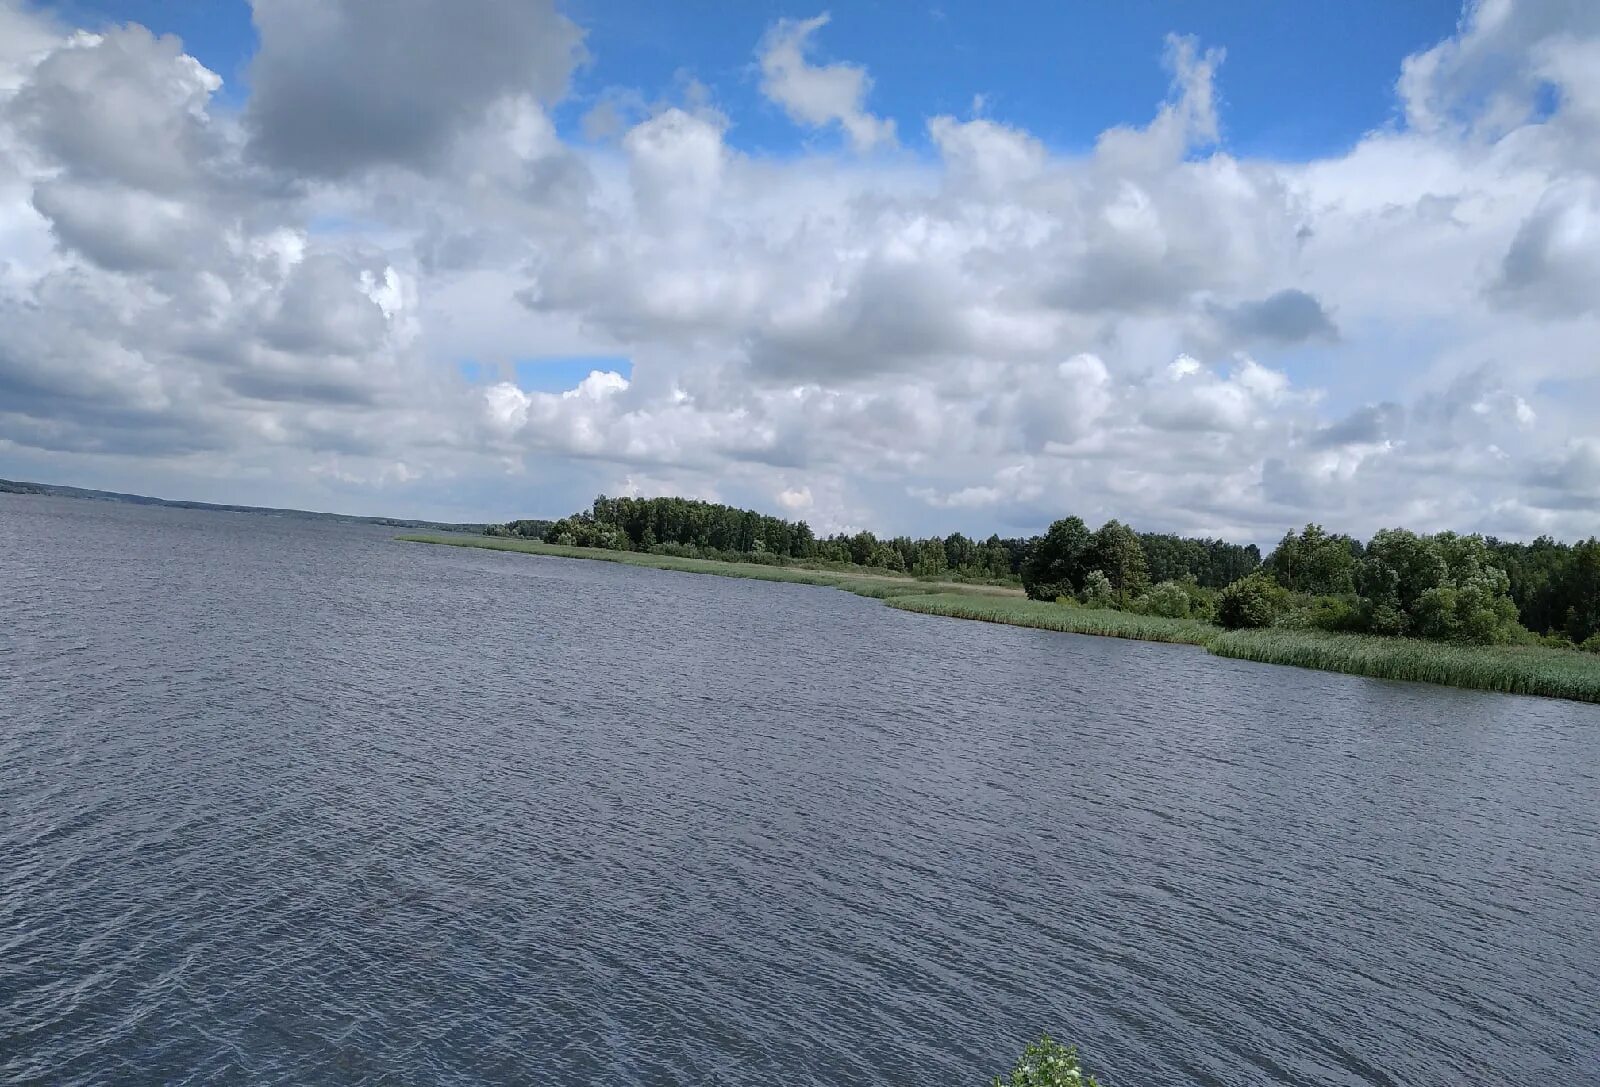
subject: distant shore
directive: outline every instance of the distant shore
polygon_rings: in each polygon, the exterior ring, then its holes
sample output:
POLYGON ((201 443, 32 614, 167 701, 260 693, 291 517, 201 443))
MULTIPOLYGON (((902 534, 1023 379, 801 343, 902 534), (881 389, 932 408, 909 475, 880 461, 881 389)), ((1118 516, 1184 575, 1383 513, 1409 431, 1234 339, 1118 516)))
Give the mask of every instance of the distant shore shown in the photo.
POLYGON ((0 494, 73 499, 168 509, 236 513, 339 523, 376 525, 382 527, 424 529, 432 531, 482 533, 488 526, 481 523, 450 523, 411 518, 359 515, 275 507, 266 507, 165 498, 56 484, 0 479, 0 494))
POLYGON ((1219 656, 1395 680, 1415 681, 1462 688, 1600 703, 1600 655, 1536 646, 1462 646, 1411 639, 1284 629, 1226 630, 1211 623, 1029 600, 1018 590, 1007 587, 790 566, 777 566, 557 545, 515 538, 406 534, 398 541, 516 552, 539 556, 583 559, 733 578, 827 586, 886 601, 890 606, 915 613, 1078 634, 1195 645, 1219 656))

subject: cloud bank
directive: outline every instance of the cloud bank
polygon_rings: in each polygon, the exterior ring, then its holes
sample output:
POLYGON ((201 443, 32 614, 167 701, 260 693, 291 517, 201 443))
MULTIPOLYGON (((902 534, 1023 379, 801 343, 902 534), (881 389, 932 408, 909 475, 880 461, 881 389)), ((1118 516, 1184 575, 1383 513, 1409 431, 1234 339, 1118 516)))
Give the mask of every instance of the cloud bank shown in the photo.
POLYGON ((403 17, 362 4, 257 0, 250 97, 237 109, 220 103, 221 80, 170 38, 133 25, 87 34, 0 0, 0 462, 53 478, 219 496, 482 518, 564 512, 596 491, 694 493, 781 510, 826 529, 1034 531, 1062 512, 1257 541, 1311 518, 1357 533, 1389 524, 1572 536, 1593 532, 1600 501, 1594 421, 1600 412, 1600 10, 1591 5, 1484 0, 1467 8, 1457 35, 1406 60, 1396 75, 1397 120, 1334 158, 1286 163, 1231 155, 1218 105, 1224 52, 1184 38, 1165 43, 1171 91, 1145 118, 1101 133, 1087 153, 1063 153, 999 119, 928 116, 914 138, 871 110, 871 77, 861 63, 820 61, 828 17, 777 23, 752 49, 761 92, 805 133, 807 150, 783 157, 749 155, 732 138, 737 121, 700 93, 649 108, 600 143, 565 138, 550 117, 587 55, 583 32, 551 4, 405 1, 403 17), (604 365, 567 392, 538 391, 517 377, 516 361, 587 356, 632 359, 629 378, 604 365))

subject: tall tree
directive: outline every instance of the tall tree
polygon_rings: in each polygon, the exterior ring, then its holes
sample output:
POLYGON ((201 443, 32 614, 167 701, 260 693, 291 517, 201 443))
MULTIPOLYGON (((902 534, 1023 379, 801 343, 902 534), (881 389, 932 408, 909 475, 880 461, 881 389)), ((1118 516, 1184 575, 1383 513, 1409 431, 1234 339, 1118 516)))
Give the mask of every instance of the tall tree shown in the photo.
POLYGON ((1047 600, 1074 595, 1081 588, 1083 575, 1086 571, 1084 561, 1090 549, 1091 533, 1080 518, 1072 516, 1053 522, 1043 537, 1036 542, 1021 571, 1023 586, 1029 598, 1047 600))
POLYGON ((1121 600, 1125 603, 1149 587, 1149 577, 1144 551, 1138 536, 1131 528, 1114 519, 1105 523, 1092 537, 1085 563, 1089 568, 1098 569, 1104 573, 1121 600))
POLYGON ((1556 594, 1566 606, 1562 620, 1565 632, 1572 641, 1582 643, 1600 637, 1600 538, 1592 538, 1573 547, 1571 558, 1557 579, 1556 594))
POLYGON ((1349 537, 1327 533, 1319 524, 1308 524, 1298 534, 1291 531, 1285 535, 1265 564, 1280 584, 1291 591, 1322 595, 1340 595, 1353 593, 1356 562, 1360 547, 1349 537))

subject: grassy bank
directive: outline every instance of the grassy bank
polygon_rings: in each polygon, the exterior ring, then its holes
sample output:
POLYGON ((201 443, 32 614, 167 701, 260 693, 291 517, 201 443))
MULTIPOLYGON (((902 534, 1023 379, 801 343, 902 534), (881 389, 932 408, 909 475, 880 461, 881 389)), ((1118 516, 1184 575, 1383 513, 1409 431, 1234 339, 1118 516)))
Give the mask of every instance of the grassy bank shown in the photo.
POLYGON ((888 602, 893 607, 920 613, 1082 634, 1198 645, 1219 656, 1387 679, 1426 682, 1472 689, 1553 697, 1600 704, 1600 655, 1534 646, 1459 646, 1413 639, 1279 629, 1229 631, 1210 623, 1024 600, 980 599, 953 594, 900 596, 888 602))
POLYGON ((892 606, 919 613, 1088 635, 1150 641, 1204 645, 1220 628, 1197 620, 1164 618, 1120 611, 1071 606, 1025 599, 978 598, 959 594, 906 595, 890 601, 892 606))
POLYGON ((905 576, 784 566, 773 566, 550 545, 534 541, 491 537, 406 535, 398 540, 603 561, 700 574, 831 587, 884 600, 892 606, 910 612, 1088 635, 1198 645, 1219 656, 1375 677, 1600 703, 1600 655, 1531 646, 1458 646, 1418 640, 1278 629, 1229 631, 1205 622, 1061 605, 1025 599, 1017 590, 994 586, 922 581, 905 576))
POLYGON ((534 540, 479 536, 444 536, 413 534, 396 537, 401 541, 517 552, 545 556, 577 558, 667 570, 755 580, 783 582, 833 587, 880 599, 903 594, 927 594, 931 592, 958 592, 980 597, 1024 599, 1020 589, 1004 586, 919 580, 910 576, 871 572, 864 570, 733 562, 549 544, 534 540))
POLYGON ((1411 639, 1306 631, 1268 630, 1220 631, 1205 644, 1212 653, 1222 656, 1389 679, 1426 682, 1474 689, 1562 698, 1600 704, 1600 654, 1534 646, 1461 646, 1411 639))

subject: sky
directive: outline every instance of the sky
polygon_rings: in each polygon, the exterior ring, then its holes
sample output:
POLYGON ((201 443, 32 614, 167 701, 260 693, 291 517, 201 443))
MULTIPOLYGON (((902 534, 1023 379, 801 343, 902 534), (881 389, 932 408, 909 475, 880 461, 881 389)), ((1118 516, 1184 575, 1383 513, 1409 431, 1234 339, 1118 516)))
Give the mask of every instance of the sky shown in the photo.
POLYGON ((803 519, 822 532, 1029 534, 1064 514, 1265 544, 1308 520, 1363 536, 1387 526, 1578 538, 1600 528, 1600 11, 1590 0, 1063 3, 872 2, 821 8, 754 2, 359 0, 0 0, 0 476, 207 500, 461 520, 563 515, 604 494, 699 496, 803 519))

